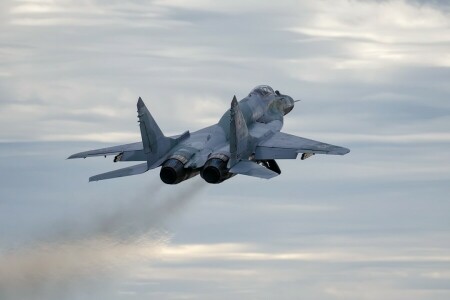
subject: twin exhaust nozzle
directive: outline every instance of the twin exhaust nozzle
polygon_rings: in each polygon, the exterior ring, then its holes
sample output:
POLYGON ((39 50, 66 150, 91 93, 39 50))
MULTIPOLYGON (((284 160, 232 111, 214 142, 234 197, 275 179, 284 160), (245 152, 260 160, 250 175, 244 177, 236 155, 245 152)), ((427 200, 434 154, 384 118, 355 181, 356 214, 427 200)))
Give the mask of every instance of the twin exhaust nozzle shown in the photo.
POLYGON ((232 177, 234 174, 230 173, 227 167, 228 157, 222 154, 223 157, 212 157, 207 161, 202 169, 185 168, 185 164, 178 159, 174 158, 171 158, 164 162, 161 168, 160 177, 163 182, 167 184, 177 184, 188 179, 192 178, 200 173, 201 177, 207 182, 213 184, 220 183, 232 177))

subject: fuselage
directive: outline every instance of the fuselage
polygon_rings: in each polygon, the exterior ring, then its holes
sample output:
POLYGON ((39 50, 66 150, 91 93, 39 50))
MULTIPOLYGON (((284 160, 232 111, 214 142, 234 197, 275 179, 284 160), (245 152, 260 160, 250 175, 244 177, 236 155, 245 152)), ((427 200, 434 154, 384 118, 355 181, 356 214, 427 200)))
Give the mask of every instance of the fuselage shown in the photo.
MULTIPOLYGON (((270 131, 275 132, 281 130, 283 125, 283 117, 293 109, 294 105, 293 99, 289 96, 274 92, 269 86, 258 86, 251 91, 248 96, 239 101, 239 105, 250 133, 254 138, 259 139, 266 135, 270 131)), ((181 143, 174 152, 196 152, 200 151, 213 153, 215 151, 219 151, 225 154, 229 153, 230 110, 227 110, 217 124, 202 129, 192 133, 190 137, 181 143)))
MULTIPOLYGON (((218 123, 195 132, 173 149, 171 156, 172 161, 169 162, 167 168, 163 165, 161 172, 161 179, 167 183, 177 183, 178 180, 184 180, 200 173, 200 168, 208 164, 208 160, 214 159, 221 160, 225 165, 230 157, 230 145, 229 141, 230 129, 230 109, 220 119, 218 123), (180 176, 182 172, 181 167, 186 175, 180 176), (180 178, 175 180, 176 175, 180 178), (178 172, 173 171, 178 168, 178 172)), ((250 134, 255 140, 260 140, 270 136, 270 134, 281 130, 283 123, 283 117, 292 110, 294 103, 293 98, 273 91, 269 86, 258 86, 251 91, 248 96, 239 101, 239 107, 243 115, 250 134)))

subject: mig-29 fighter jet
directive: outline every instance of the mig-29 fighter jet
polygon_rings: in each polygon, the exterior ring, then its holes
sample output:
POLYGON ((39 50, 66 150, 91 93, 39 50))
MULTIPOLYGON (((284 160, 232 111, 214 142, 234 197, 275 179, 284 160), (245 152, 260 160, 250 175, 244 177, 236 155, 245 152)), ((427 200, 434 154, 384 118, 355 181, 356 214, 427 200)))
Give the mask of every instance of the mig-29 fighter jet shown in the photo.
POLYGON ((195 132, 191 133, 187 131, 180 135, 168 137, 164 135, 140 97, 137 103, 137 109, 142 142, 133 143, 83 152, 72 155, 68 159, 100 156, 115 155, 114 162, 125 161, 144 161, 144 163, 90 177, 88 181, 95 181, 139 174, 161 166, 160 177, 165 184, 176 184, 200 174, 205 181, 215 184, 220 183, 238 174, 268 179, 278 175, 282 172, 274 159, 296 159, 299 153, 303 160, 315 154, 323 154, 344 155, 348 153, 349 149, 320 142, 280 132, 283 125, 283 117, 293 109, 295 101, 289 95, 284 95, 268 86, 262 85, 253 89, 248 96, 239 101, 234 97, 231 103, 231 108, 222 117, 218 123, 195 132))

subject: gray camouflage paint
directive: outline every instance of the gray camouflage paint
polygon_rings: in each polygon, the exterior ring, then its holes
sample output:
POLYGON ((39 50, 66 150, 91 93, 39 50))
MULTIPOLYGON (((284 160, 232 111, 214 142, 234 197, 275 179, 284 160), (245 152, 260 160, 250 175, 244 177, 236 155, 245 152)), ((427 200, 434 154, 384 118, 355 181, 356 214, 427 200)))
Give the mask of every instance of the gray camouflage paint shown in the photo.
POLYGON ((299 153, 303 153, 302 160, 313 154, 334 154, 343 155, 349 152, 348 149, 281 133, 284 115, 288 114, 294 107, 294 101, 289 95, 284 95, 268 86, 263 85, 254 88, 249 94, 238 103, 235 96, 232 101, 231 108, 224 114, 217 124, 202 129, 193 133, 186 132, 179 136, 166 138, 140 97, 137 104, 142 141, 135 143, 82 152, 72 155, 68 159, 96 156, 116 155, 113 161, 147 161, 145 163, 90 177, 90 181, 94 181, 139 174, 158 167, 163 166, 161 173, 161 179, 166 183, 174 184, 190 178, 200 173, 208 183, 219 183, 229 178, 229 173, 253 176, 267 179, 279 175, 280 171, 274 159, 295 159, 299 153), (218 179, 211 181, 204 177, 205 165, 212 159, 219 160, 214 164, 218 164, 222 161, 223 165, 208 166, 221 174, 218 179), (171 179, 166 180, 168 175, 171 179))

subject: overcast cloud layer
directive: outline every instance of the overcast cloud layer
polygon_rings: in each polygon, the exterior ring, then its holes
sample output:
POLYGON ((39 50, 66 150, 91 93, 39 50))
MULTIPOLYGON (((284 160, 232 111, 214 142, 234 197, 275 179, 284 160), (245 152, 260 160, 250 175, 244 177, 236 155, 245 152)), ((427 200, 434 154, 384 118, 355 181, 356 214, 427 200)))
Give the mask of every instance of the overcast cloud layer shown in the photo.
POLYGON ((450 6, 447 1, 248 1, 116 1, 88 0, 34 1, 0 1, 0 298, 8 299, 145 299, 372 299, 449 299, 450 293, 450 113, 450 6), (218 186, 204 185, 199 177, 175 187, 161 186, 158 171, 128 178, 88 184, 88 176, 121 167, 105 159, 64 161, 69 154, 116 143, 139 141, 135 102, 141 96, 167 135, 196 130, 217 121, 230 104, 233 94, 242 99, 254 86, 265 83, 301 101, 286 118, 284 131, 350 148, 352 152, 344 157, 316 156, 305 161, 281 161, 282 176, 266 181, 238 176, 218 186))

